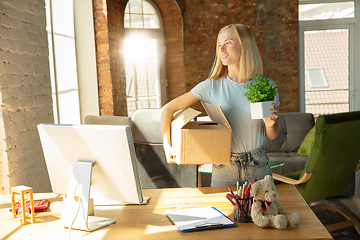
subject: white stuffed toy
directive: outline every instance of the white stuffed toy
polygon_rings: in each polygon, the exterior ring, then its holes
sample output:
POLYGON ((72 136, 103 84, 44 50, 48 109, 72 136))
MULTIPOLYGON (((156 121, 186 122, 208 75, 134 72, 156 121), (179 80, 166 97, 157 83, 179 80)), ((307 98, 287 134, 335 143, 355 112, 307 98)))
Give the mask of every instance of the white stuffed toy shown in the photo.
POLYGON ((301 215, 299 211, 295 210, 289 213, 281 205, 278 200, 278 196, 272 176, 268 175, 263 179, 255 182, 251 185, 250 195, 254 198, 254 202, 251 208, 251 214, 252 220, 257 226, 262 227, 271 227, 279 229, 283 229, 287 227, 287 225, 294 226, 299 222, 301 215))

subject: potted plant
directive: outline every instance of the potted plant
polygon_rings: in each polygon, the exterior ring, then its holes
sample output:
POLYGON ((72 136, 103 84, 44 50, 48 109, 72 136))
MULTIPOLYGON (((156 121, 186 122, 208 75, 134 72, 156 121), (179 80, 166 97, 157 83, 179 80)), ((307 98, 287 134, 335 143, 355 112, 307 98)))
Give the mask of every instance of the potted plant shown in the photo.
POLYGON ((254 80, 250 83, 245 84, 244 88, 250 90, 245 93, 244 94, 250 102, 251 115, 252 119, 256 119, 267 118, 271 116, 269 110, 274 107, 271 104, 274 102, 276 94, 278 93, 277 86, 271 84, 269 80, 265 77, 257 75, 254 80))

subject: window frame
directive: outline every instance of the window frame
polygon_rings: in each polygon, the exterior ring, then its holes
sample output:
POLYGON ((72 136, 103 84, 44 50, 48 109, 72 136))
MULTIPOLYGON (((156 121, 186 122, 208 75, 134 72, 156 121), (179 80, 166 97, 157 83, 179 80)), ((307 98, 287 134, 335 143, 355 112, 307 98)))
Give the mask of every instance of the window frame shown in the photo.
MULTIPOLYGON (((145 28, 144 25, 144 21, 143 22, 143 26, 142 28, 130 27, 125 27, 125 16, 128 14, 129 14, 130 24, 131 26, 131 15, 136 13, 131 13, 129 10, 129 13, 126 12, 126 9, 130 1, 128 1, 125 8, 124 17, 124 29, 154 29, 156 30, 161 29, 163 28, 161 19, 160 15, 161 16, 160 12, 157 7, 152 1, 146 0, 139 0, 142 2, 146 1, 146 2, 150 4, 155 12, 155 14, 157 18, 159 26, 159 28, 145 28)), ((143 9, 142 10, 141 15, 143 20, 144 20, 144 14, 143 9)), ((136 15, 140 15, 141 14, 136 14, 136 15)), ((143 7, 143 5, 141 6, 143 7)), ((146 13, 145 15, 147 15, 146 13)))
MULTIPOLYGON (((360 53, 360 29, 359 31, 360 23, 360 0, 353 0, 355 3, 355 16, 352 18, 334 19, 303 21, 299 21, 299 91, 298 89, 299 97, 299 105, 298 103, 299 112, 305 112, 305 72, 304 59, 305 61, 304 52, 304 32, 314 30, 341 29, 349 28, 349 46, 353 51, 349 50, 349 110, 351 111, 360 110, 360 92, 359 94, 360 84, 359 78, 360 74, 360 63, 359 59, 360 53)), ((331 3, 336 2, 349 2, 349 0, 337 0, 333 1, 329 0, 299 0, 299 5, 306 4, 331 3)))

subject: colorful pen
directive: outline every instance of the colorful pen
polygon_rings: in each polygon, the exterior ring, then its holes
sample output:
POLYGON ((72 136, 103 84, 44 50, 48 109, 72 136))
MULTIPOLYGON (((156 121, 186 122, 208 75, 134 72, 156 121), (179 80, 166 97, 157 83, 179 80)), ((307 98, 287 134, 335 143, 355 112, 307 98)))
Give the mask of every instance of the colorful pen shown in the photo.
POLYGON ((228 187, 230 193, 234 195, 233 191, 232 191, 231 187, 228 187))
POLYGON ((237 195, 239 195, 239 181, 237 181, 237 195))
POLYGON ((235 205, 235 203, 227 196, 225 197, 231 202, 234 207, 235 205))
POLYGON ((227 194, 227 197, 230 201, 230 197, 232 200, 233 198, 237 206, 240 211, 239 210, 240 215, 243 219, 245 222, 247 218, 249 218, 247 214, 246 214, 244 210, 241 206, 239 202, 236 198, 237 197, 239 197, 232 194, 227 194))

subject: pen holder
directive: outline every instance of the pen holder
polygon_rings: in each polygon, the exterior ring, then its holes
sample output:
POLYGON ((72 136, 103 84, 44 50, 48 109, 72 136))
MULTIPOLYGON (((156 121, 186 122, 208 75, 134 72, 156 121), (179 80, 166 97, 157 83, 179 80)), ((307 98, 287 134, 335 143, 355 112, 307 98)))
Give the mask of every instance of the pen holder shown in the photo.
POLYGON ((233 206, 234 221, 237 222, 241 223, 250 222, 252 221, 251 214, 251 207, 253 200, 253 198, 242 198, 234 197, 234 198, 236 201, 236 203, 234 207, 233 206))

